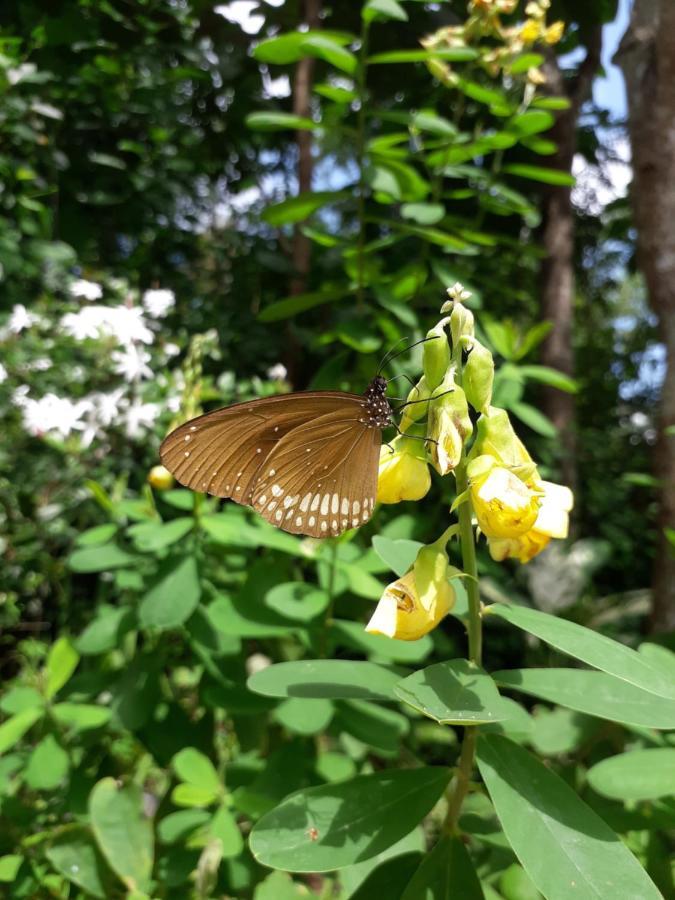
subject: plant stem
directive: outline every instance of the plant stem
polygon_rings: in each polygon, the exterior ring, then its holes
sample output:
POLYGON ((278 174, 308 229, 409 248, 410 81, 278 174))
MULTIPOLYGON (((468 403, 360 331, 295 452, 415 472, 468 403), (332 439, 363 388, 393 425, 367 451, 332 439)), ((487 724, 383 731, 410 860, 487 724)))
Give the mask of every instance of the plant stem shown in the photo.
MULTIPOLYGON (((458 512, 460 538, 463 566, 463 570, 468 576, 466 585, 467 589, 469 612, 468 623, 469 659, 477 665, 481 665, 482 653, 482 628, 475 546, 472 522, 472 506, 469 496, 459 505, 458 512)), ((456 470, 456 482, 458 495, 468 490, 468 482, 466 468, 466 462, 463 458, 456 470)))
POLYGON ((443 827, 444 832, 450 834, 455 833, 463 802, 468 791, 473 767, 477 736, 477 726, 467 726, 464 730, 461 752, 456 776, 452 783, 448 799, 448 807, 443 827))

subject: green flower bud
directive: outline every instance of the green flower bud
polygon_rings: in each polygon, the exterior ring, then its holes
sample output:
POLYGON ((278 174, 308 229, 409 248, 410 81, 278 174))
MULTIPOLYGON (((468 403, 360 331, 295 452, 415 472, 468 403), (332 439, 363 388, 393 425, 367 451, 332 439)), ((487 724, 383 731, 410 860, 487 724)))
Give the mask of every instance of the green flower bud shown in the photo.
POLYGON ((427 414, 429 405, 428 400, 431 393, 424 375, 411 390, 408 395, 406 402, 412 405, 406 406, 403 412, 399 427, 401 431, 407 432, 410 426, 422 418, 427 414))
POLYGON ((515 475, 523 481, 530 482, 534 476, 538 477, 537 468, 526 448, 515 432, 506 411, 495 407, 489 407, 479 418, 477 424, 477 434, 469 458, 474 459, 482 455, 488 455, 494 458, 502 465, 512 470, 515 475))
POLYGON ((491 401, 494 377, 494 362, 491 352, 475 338, 470 346, 467 360, 462 372, 462 384, 468 400, 477 411, 484 412, 488 409, 491 401))
POLYGON ((452 312, 450 316, 450 326, 453 348, 457 347, 460 343, 462 337, 468 337, 473 338, 474 334, 474 318, 473 313, 460 302, 455 301, 452 312))
POLYGON ((422 547, 419 551, 413 566, 414 578, 420 605, 428 612, 436 607, 440 598, 446 612, 453 607, 455 599, 454 592, 448 581, 449 562, 444 548, 435 543, 422 547))
POLYGON ((450 319, 446 318, 438 322, 438 324, 427 333, 427 338, 432 338, 424 344, 423 367, 427 385, 433 391, 442 381, 449 367, 451 355, 445 328, 450 319))

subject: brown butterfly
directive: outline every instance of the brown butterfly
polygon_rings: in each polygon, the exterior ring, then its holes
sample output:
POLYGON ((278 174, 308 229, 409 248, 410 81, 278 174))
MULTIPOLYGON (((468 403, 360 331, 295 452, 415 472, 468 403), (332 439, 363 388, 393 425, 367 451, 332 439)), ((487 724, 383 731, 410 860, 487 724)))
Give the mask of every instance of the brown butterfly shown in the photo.
POLYGON ((284 531, 318 537, 335 536, 369 521, 374 509, 382 431, 391 425, 392 410, 386 398, 387 379, 377 374, 363 395, 334 391, 299 392, 240 403, 202 415, 182 425, 167 436, 160 448, 161 461, 184 486, 251 506, 269 522, 284 531))

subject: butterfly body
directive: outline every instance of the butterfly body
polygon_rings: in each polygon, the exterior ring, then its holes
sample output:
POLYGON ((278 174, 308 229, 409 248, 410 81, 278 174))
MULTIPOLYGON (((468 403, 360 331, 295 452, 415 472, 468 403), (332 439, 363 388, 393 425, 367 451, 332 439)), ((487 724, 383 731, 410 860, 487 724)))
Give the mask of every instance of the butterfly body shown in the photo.
POLYGON ((386 398, 387 380, 376 375, 363 395, 334 391, 298 392, 236 404, 193 419, 169 434, 159 450, 162 461, 180 483, 192 489, 232 500, 252 507, 272 524, 286 531, 316 537, 334 536, 368 521, 374 508, 382 430, 391 424, 392 411, 386 398))

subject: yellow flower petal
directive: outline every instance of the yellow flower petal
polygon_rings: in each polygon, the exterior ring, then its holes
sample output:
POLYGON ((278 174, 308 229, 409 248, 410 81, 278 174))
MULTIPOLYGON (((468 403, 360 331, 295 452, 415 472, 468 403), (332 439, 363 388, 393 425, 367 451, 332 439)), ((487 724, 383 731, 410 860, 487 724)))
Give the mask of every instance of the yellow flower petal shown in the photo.
POLYGON ((428 609, 422 604, 416 587, 414 571, 411 571, 401 578, 387 586, 366 628, 367 633, 379 634, 391 638, 410 641, 418 639, 433 629, 451 609, 454 603, 454 591, 446 579, 440 585, 428 609))
POLYGON ((528 531, 535 524, 540 504, 539 495, 508 469, 497 464, 496 460, 492 460, 492 464, 484 457, 479 457, 470 464, 469 471, 471 496, 478 523, 482 531, 487 537, 500 538, 516 537, 528 531), (479 473, 476 477, 472 474, 472 470, 479 473))
POLYGON ((394 442, 394 452, 386 444, 381 448, 377 492, 377 501, 384 503, 395 503, 405 500, 418 500, 425 496, 432 484, 427 462, 415 455, 410 445, 418 442, 408 439, 397 438, 394 442))

